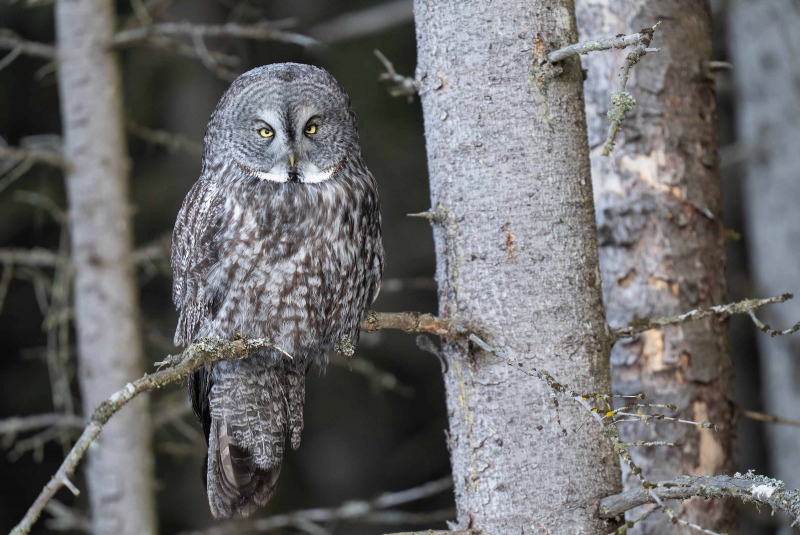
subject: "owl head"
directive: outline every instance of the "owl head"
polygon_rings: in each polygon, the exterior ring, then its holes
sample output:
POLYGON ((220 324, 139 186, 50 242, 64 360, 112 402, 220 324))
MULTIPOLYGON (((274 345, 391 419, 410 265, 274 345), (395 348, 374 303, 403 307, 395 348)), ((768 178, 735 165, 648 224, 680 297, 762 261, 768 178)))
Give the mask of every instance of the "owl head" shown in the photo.
POLYGON ((337 81, 324 69, 308 65, 291 63, 280 63, 263 66, 247 72, 237 78, 223 96, 211 117, 205 139, 204 166, 234 166, 246 176, 272 182, 309 184, 327 181, 341 168, 347 158, 360 158, 357 126, 348 95, 337 81))

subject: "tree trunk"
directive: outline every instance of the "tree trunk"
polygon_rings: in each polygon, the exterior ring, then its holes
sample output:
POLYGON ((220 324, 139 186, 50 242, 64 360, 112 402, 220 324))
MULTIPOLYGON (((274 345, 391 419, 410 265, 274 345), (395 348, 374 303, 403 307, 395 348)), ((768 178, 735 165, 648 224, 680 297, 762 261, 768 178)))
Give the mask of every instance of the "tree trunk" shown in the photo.
MULTIPOLYGON (((608 127, 605 112, 611 107, 610 94, 618 89, 618 72, 628 51, 593 53, 582 60, 589 71, 585 82, 588 129, 599 237, 601 276, 608 323, 622 327, 635 318, 656 318, 721 303, 725 300, 723 224, 721 214, 720 177, 717 162, 717 137, 715 87, 706 62, 712 59, 710 9, 704 0, 632 0, 627 2, 576 0, 581 40, 636 32, 663 20, 651 45, 662 50, 648 55, 632 69, 628 90, 638 103, 624 123, 611 158, 601 155, 608 127)), ((612 381, 615 393, 645 393, 649 402, 674 404, 683 419, 712 421, 720 427, 717 432, 661 421, 648 426, 630 423, 620 428, 623 440, 668 440, 684 445, 679 448, 638 448, 631 453, 649 481, 672 479, 684 475, 713 475, 732 472, 732 434, 731 365, 726 340, 726 326, 713 317, 703 322, 683 324, 646 332, 636 340, 619 342, 611 351, 612 381)), ((730 502, 697 499, 671 504, 680 517, 717 532, 734 529, 735 519, 730 502)), ((641 524, 638 532, 652 534, 685 532, 689 529, 674 526, 656 513, 641 524)), ((641 486, 637 478, 625 469, 626 488, 641 486)), ((642 511, 635 510, 628 517, 636 518, 642 511)))
MULTIPOLYGON (((131 210, 128 204, 128 164, 125 145, 120 72, 117 59, 108 46, 116 25, 113 0, 57 0, 56 21, 59 67, 58 71, 66 155, 73 168, 67 176, 73 266, 75 270, 75 313, 82 398, 85 413, 89 414, 99 402, 144 372, 139 332, 137 326, 138 307, 132 256, 131 210)), ((141 396, 110 421, 91 454, 87 472, 94 535, 125 535, 156 533, 156 524, 150 424, 146 397, 141 396)))
MULTIPOLYGON (((797 247, 800 230, 800 209, 797 204, 800 194, 800 152, 797 145, 800 138, 800 71, 797 60, 800 50, 800 38, 796 33, 800 23, 800 6, 796 1, 784 0, 765 2, 734 0, 728 4, 730 11, 728 43, 734 68, 734 79, 737 96, 737 146, 746 159, 744 188, 749 256, 757 293, 765 295, 769 293, 800 292, 800 252, 797 247)), ((766 411, 788 418, 800 419, 800 389, 798 383, 800 346, 797 338, 758 336, 763 398, 766 411)), ((789 488, 800 488, 800 453, 797 428, 778 426, 769 426, 769 451, 773 477, 783 480, 789 488)), ((800 303, 796 300, 760 313, 761 319, 780 329, 791 326, 800 316, 800 303)), ((787 522, 781 532, 791 533, 787 522)))
MULTIPOLYGON (((441 315, 466 324, 521 363, 547 371, 579 391, 604 392, 609 391, 608 344, 602 305, 579 60, 567 60, 563 74, 539 71, 547 52, 577 40, 572 0, 509 0, 502 2, 470 0, 415 1, 415 14, 418 43, 418 70, 428 152, 441 315)), ((548 387, 465 342, 445 342, 442 352, 450 365, 445 377, 450 424, 449 439, 460 528, 473 527, 492 535, 547 533, 606 533, 611 529, 596 518, 597 501, 620 487, 617 458, 599 428, 569 399, 561 400, 560 417, 569 434, 562 434, 548 387)))

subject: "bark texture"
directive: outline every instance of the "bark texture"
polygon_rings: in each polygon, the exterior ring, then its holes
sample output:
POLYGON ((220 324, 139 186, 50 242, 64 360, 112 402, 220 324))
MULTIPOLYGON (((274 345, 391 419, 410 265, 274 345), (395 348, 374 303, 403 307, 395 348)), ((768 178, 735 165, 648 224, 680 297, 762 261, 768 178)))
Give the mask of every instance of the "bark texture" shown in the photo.
MULTIPOLYGON (((716 106, 714 82, 704 64, 712 59, 710 9, 704 0, 576 0, 577 17, 582 40, 635 32, 662 21, 651 45, 662 50, 645 56, 632 70, 627 90, 638 102, 624 122, 611 158, 601 155, 607 131, 606 111, 611 108, 610 95, 618 86, 618 71, 628 50, 594 53, 582 59, 588 71, 585 87, 588 128, 599 239, 601 275, 607 319, 614 328, 638 318, 656 318, 721 303, 725 301, 723 223, 721 217, 720 177, 717 163, 716 106)), ((669 480, 684 475, 715 475, 732 471, 732 432, 731 367, 726 340, 726 327, 715 318, 645 332, 635 340, 618 342, 611 352, 613 390, 617 393, 645 393, 649 402, 675 404, 681 417, 696 421, 708 420, 720 426, 717 431, 664 422, 620 425, 621 437, 627 441, 660 439, 683 444, 682 448, 634 448, 633 457, 649 481, 669 480)), ((697 498, 672 505, 680 517, 718 532, 732 530, 734 521, 731 502, 697 498)), ((688 528, 671 525, 663 515, 653 514, 637 528, 639 533, 689 533, 688 528)), ((625 469, 626 488, 642 488, 638 479, 625 469)), ((629 513, 633 519, 642 511, 629 513)))
MULTIPOLYGON (((483 0, 416 0, 415 15, 418 43, 418 68, 430 173, 441 317, 476 328, 486 341, 524 364, 545 370, 579 391, 596 392, 609 390, 608 339, 603 315, 582 92, 582 75, 578 59, 567 60, 562 71, 540 70, 547 53, 577 40, 572 0, 508 0, 500 3, 483 0)), ((460 529, 475 528, 494 535, 546 533, 607 533, 611 528, 596 517, 598 500, 619 488, 618 461, 598 426, 586 422, 587 415, 568 399, 561 404, 560 415, 568 434, 561 434, 550 392, 542 383, 509 367, 496 357, 462 342, 446 342, 442 351, 450 366, 445 375, 450 424, 449 438, 460 529)))
MULTIPOLYGON (((75 270, 75 317, 77 332, 80 383, 84 410, 88 417, 96 405, 144 371, 137 321, 138 307, 132 258, 131 210, 128 204, 129 174, 125 145, 120 72, 116 57, 108 49, 116 24, 113 0, 57 0, 56 21, 59 67, 58 71, 66 157, 72 163, 67 179, 73 266, 75 270)), ((87 472, 92 518, 92 532, 96 535, 126 535, 156 533, 156 525, 151 434, 146 397, 142 395, 110 422, 91 454, 87 472)))
MULTIPOLYGON (((729 23, 728 44, 731 56, 737 100, 737 141, 739 153, 745 156, 744 204, 747 226, 746 235, 756 294, 775 291, 800 293, 800 250, 797 245, 800 234, 800 180, 797 173, 800 168, 800 68, 797 63, 800 52, 800 4, 791 0, 756 1, 752 0, 734 0, 729 3, 729 23)), ((766 411, 787 418, 800 419, 800 391, 798 380, 800 373, 800 339, 795 336, 771 338, 758 333, 763 399, 766 411)), ((768 432, 771 475, 784 481, 789 488, 800 488, 800 431, 797 427, 770 425, 768 432)), ((760 313, 760 319, 780 329, 790 326, 800 317, 800 303, 795 300, 760 313)), ((790 533, 787 522, 781 532, 790 533)))

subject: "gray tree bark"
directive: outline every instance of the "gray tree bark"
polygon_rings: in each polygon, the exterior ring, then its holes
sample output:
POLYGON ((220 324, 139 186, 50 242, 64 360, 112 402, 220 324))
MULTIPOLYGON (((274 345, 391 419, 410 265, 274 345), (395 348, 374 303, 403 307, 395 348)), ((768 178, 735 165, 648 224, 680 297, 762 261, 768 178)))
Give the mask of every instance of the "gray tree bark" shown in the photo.
MULTIPOLYGON (((108 47, 116 25, 113 0, 58 0, 56 4, 56 25, 59 67, 58 72, 66 156, 72 165, 67 180, 73 265, 75 270, 75 320, 77 328, 79 375, 84 411, 88 416, 99 402, 145 372, 137 323, 138 307, 132 256, 131 210, 128 203, 129 173, 125 144, 120 71, 116 56, 108 47)), ((92 518, 92 530, 95 535, 127 535, 156 533, 156 525, 151 433, 146 396, 140 396, 110 421, 91 454, 87 472, 92 518)))
MULTIPOLYGON (((609 95, 617 90, 619 69, 628 50, 593 53, 582 60, 588 70, 585 91, 604 298, 609 325, 622 327, 633 319, 662 317, 725 302, 723 223, 722 219, 714 81, 705 64, 712 59, 710 11, 706 1, 690 0, 576 0, 581 40, 636 32, 663 20, 651 45, 662 50, 648 55, 632 69, 628 90, 638 103, 624 123, 611 158, 601 155, 608 127, 605 113, 611 106, 609 95)), ((713 317, 702 322, 681 324, 646 332, 636 340, 619 342, 611 351, 612 381, 615 393, 646 393, 649 402, 677 405, 680 416, 695 421, 708 420, 720 426, 718 431, 658 422, 649 426, 629 424, 620 428, 623 440, 664 440, 684 444, 679 448, 639 448, 631 452, 649 481, 669 480, 684 475, 715 475, 732 471, 732 416, 731 365, 726 340, 726 326, 713 317)), ((671 504, 679 517, 718 532, 735 528, 735 518, 730 501, 696 499, 671 504)), ((638 526, 637 533, 690 533, 689 528, 674 526, 656 513, 638 526)), ((624 469, 626 488, 642 488, 638 479, 624 469)), ((642 511, 635 509, 628 516, 635 519, 642 511)))
MULTIPOLYGON (((548 52, 577 40, 572 0, 508 0, 500 3, 481 0, 415 1, 420 93, 423 106, 434 219, 440 315, 476 328, 489 343, 527 365, 542 369, 581 392, 609 391, 608 340, 602 305, 580 65, 577 59, 567 60, 562 74, 539 70, 548 52)), ((445 342, 442 352, 450 365, 445 377, 450 424, 449 436, 459 524, 494 535, 546 533, 607 533, 612 528, 597 518, 597 501, 620 487, 617 458, 602 433, 571 400, 564 400, 559 410, 568 434, 561 433, 550 392, 542 383, 509 367, 495 356, 461 342, 445 342)))
MULTIPOLYGON (((800 166, 800 68, 797 63, 800 52, 800 37, 796 34, 800 23, 800 4, 791 0, 761 2, 750 0, 734 0, 728 3, 729 17, 728 44, 734 66, 734 80, 737 97, 737 142, 739 153, 745 156, 744 203, 750 264, 757 293, 779 292, 800 292, 800 251, 797 246, 800 233, 800 177, 798 173, 800 166)), ((796 337, 758 337, 759 344, 763 401, 767 411, 788 418, 800 418, 800 389, 798 383, 800 346, 796 337)), ((787 426, 771 426, 767 429, 772 476, 784 481, 789 488, 800 488, 800 430, 787 426)), ((800 315, 800 303, 795 300, 763 312, 761 319, 777 328, 793 324, 800 315)), ((781 531, 790 533, 787 523, 781 531)))

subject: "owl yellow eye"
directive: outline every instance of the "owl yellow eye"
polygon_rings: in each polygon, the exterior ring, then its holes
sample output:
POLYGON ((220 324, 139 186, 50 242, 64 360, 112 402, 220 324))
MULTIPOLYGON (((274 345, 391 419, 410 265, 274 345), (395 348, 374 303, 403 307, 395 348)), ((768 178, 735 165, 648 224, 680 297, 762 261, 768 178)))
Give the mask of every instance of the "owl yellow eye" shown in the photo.
POLYGON ((268 138, 273 137, 274 133, 270 128, 262 128, 258 130, 258 132, 261 137, 268 138))
POLYGON ((317 130, 317 125, 313 124, 311 124, 306 127, 304 131, 306 135, 311 135, 316 134, 317 130))

